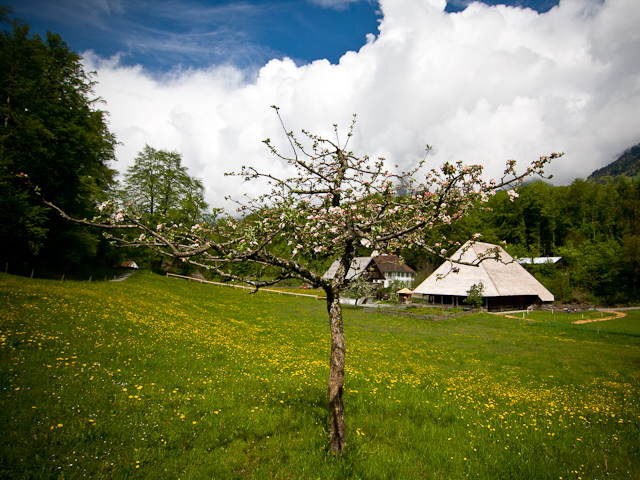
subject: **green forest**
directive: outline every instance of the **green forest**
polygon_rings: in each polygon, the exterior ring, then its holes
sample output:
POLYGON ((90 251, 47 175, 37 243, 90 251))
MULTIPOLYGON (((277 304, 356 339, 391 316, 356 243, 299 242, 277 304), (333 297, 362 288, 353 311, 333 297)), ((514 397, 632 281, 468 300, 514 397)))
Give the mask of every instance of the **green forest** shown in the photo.
MULTIPOLYGON (((92 217, 95 206, 109 199, 117 203, 129 203, 148 218, 175 222, 194 223, 212 219, 205 202, 202 182, 189 176, 178 152, 167 152, 146 146, 119 182, 114 168, 116 137, 108 130, 107 113, 93 91, 94 79, 82 68, 81 59, 58 35, 48 34, 46 39, 30 34, 28 23, 10 18, 11 8, 1 7, 0 21, 5 27, 0 36, 0 92, 2 115, 0 126, 0 242, 0 266, 10 273, 48 278, 63 274, 78 279, 98 276, 124 259, 133 259, 146 266, 159 265, 157 258, 141 250, 114 249, 98 230, 64 221, 57 213, 43 206, 41 199, 46 198, 77 218, 92 217)), ((520 187, 515 202, 502 190, 459 222, 430 231, 431 240, 442 236, 463 243, 479 232, 488 243, 508 242, 507 252, 518 257, 561 256, 561 265, 540 265, 527 268, 562 302, 589 302, 620 305, 640 301, 638 290, 640 267, 640 185, 633 177, 603 170, 612 179, 607 183, 579 179, 567 186, 553 186, 538 180, 520 187)), ((401 252, 407 263, 425 278, 442 260, 417 250, 401 252)), ((625 151, 626 162, 636 159, 638 150, 625 151)))
MULTIPOLYGON (((497 243, 503 240, 508 242, 507 251, 515 258, 561 256, 563 261, 558 265, 545 264, 526 267, 562 302, 589 302, 609 304, 621 304, 640 301, 638 286, 640 270, 640 184, 623 178, 617 183, 611 182, 604 185, 576 178, 569 186, 553 186, 540 180, 518 188, 519 197, 512 202, 506 192, 500 192, 457 224, 440 233, 463 243, 477 232, 482 234, 482 241, 497 243)), ((407 262, 419 271, 429 271, 436 259, 420 258, 411 252, 403 252, 407 262)))
POLYGON ((0 140, 0 261, 5 272, 47 278, 65 275, 69 278, 100 278, 126 258, 140 259, 145 263, 158 261, 147 253, 125 251, 113 248, 100 230, 68 222, 42 203, 42 198, 50 201, 75 218, 92 218, 98 204, 110 200, 118 204, 130 204, 150 220, 161 216, 165 221, 194 223, 202 220, 208 208, 203 198, 205 191, 200 180, 190 177, 181 162, 180 154, 147 147, 135 158, 135 164, 119 179, 114 167, 116 139, 108 128, 108 112, 102 109, 104 103, 94 95, 95 80, 91 72, 85 72, 79 55, 71 50, 59 35, 48 33, 46 39, 30 34, 30 26, 19 19, 11 19, 12 9, 0 5, 0 23, 6 27, 0 35, 0 91, 1 105, 0 140))

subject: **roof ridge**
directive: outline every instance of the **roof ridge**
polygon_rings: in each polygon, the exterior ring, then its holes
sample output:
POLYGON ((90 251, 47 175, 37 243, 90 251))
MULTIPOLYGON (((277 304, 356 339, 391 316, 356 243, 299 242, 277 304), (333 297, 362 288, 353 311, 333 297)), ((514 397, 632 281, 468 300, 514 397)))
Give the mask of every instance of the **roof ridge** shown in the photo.
MULTIPOLYGON (((479 265, 481 266, 491 281, 492 285, 498 293, 502 297, 503 293, 494 279, 494 276, 491 271, 490 271, 485 268, 485 264, 486 260, 480 261, 479 265)), ((480 253, 486 253, 490 249, 496 247, 500 248, 502 252, 507 255, 509 254, 502 248, 498 245, 491 244, 483 242, 476 242, 473 246, 480 244, 489 246, 480 252, 478 252, 474 247, 473 249, 476 254, 476 256, 480 253)), ((496 257, 487 257, 487 260, 491 259, 496 257)), ((496 271, 495 273, 497 276, 499 272, 496 271)), ((513 259, 510 254, 509 257, 513 259)))

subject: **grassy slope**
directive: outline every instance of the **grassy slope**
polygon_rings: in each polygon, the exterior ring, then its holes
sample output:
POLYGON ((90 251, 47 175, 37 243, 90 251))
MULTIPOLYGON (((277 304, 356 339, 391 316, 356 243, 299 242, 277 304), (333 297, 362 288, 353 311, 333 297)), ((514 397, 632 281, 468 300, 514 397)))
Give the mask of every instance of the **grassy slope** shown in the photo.
POLYGON ((326 378, 329 349, 328 321, 324 302, 265 293, 255 294, 139 273, 123 283, 64 283, 24 279, 0 274, 0 377, 4 393, 0 402, 0 478, 401 478, 638 478, 640 474, 639 428, 640 416, 640 312, 618 320, 574 326, 566 315, 558 315, 553 323, 535 315, 532 322, 487 315, 434 323, 346 310, 347 362, 346 406, 349 441, 346 454, 339 460, 327 454, 326 378))

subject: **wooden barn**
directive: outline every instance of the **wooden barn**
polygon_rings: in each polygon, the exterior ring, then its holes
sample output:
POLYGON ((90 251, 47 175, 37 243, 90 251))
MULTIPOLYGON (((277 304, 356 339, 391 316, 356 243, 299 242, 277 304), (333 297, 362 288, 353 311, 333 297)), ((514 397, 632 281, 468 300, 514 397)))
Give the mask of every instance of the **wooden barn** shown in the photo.
POLYGON ((519 310, 533 305, 554 302, 554 296, 537 280, 500 247, 501 261, 490 258, 479 262, 479 255, 487 255, 486 251, 497 246, 480 242, 467 242, 430 276, 413 291, 415 301, 416 296, 428 297, 429 303, 452 305, 463 305, 471 286, 483 283, 484 307, 490 311, 519 310), (455 265, 460 269, 457 274, 452 270, 455 265))
POLYGON ((398 297, 398 301, 402 303, 407 303, 407 304, 411 303, 412 299, 412 296, 413 292, 408 288, 404 288, 396 292, 398 297))

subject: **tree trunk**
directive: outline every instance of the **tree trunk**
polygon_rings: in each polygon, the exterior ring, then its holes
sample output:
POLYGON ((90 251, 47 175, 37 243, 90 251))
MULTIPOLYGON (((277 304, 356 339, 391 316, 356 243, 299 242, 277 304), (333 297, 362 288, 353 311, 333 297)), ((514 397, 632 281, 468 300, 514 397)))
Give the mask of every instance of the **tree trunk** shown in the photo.
POLYGON ((329 395, 330 431, 330 444, 333 452, 337 455, 341 455, 346 443, 346 435, 344 414, 343 390, 345 375, 345 356, 346 350, 341 306, 339 302, 339 294, 330 290, 327 293, 327 306, 329 315, 331 335, 331 342, 330 365, 328 385, 329 395))

